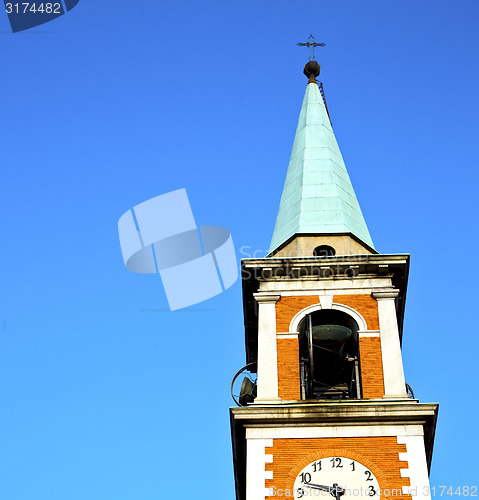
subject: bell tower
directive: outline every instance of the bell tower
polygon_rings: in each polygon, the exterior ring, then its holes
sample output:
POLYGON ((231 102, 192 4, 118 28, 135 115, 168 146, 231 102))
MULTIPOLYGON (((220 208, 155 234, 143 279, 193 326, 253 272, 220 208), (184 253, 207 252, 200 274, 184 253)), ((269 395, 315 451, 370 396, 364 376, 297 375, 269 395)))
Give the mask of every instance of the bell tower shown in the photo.
POLYGON ((237 500, 297 499, 310 497, 387 499, 397 497, 401 500, 430 499, 428 474, 431 461, 438 405, 418 402, 405 380, 401 349, 403 322, 409 265, 409 254, 380 254, 375 249, 332 129, 321 83, 316 80, 321 68, 313 58, 304 67, 307 83, 269 254, 266 258, 243 259, 242 264, 246 354, 247 367, 257 375, 256 386, 241 394, 241 406, 230 409, 237 500))

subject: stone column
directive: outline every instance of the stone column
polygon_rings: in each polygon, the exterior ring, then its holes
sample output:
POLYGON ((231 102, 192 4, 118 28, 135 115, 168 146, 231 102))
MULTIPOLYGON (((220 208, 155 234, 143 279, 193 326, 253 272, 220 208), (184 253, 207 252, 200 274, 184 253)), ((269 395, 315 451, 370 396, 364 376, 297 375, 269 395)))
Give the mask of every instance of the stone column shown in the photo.
POLYGON ((254 402, 260 404, 269 402, 274 403, 280 401, 278 394, 278 378, 277 355, 276 330, 276 313, 275 309, 276 303, 280 298, 280 295, 273 295, 258 293, 253 295, 259 304, 258 321, 258 349, 257 372, 257 396, 254 402))
POLYGON ((406 392, 405 381, 397 318, 396 314, 395 299, 399 293, 399 290, 390 289, 390 290, 378 291, 372 292, 372 297, 378 301, 378 306, 381 346, 385 393, 384 398, 404 398, 408 397, 406 392))

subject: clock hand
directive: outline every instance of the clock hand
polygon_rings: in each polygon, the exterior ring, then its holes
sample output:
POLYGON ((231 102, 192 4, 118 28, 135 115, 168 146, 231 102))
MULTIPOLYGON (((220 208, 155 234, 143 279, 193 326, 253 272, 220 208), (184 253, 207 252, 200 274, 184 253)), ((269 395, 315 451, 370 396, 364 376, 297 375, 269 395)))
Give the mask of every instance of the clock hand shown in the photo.
POLYGON ((332 489, 332 487, 320 485, 312 483, 305 483, 301 486, 303 487, 307 487, 313 489, 322 490, 320 491, 330 492, 332 489))
POLYGON ((345 489, 341 487, 336 483, 333 484, 333 486, 328 486, 320 485, 313 483, 306 483, 301 486, 328 492, 334 497, 337 499, 335 500, 340 500, 340 497, 345 494, 345 489))

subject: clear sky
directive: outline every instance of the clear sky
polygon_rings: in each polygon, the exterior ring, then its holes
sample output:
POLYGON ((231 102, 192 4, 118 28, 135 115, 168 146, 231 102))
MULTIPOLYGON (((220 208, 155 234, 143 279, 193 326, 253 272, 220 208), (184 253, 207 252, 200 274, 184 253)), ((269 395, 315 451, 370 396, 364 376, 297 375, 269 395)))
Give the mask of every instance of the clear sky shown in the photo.
POLYGON ((165 498, 222 500, 234 498, 228 406, 231 377, 244 363, 244 336, 240 282, 210 301, 170 313, 159 276, 131 274, 124 269, 117 233, 117 219, 135 204, 175 189, 186 187, 198 224, 224 226, 231 230, 238 257, 263 256, 270 243, 306 81, 301 71, 309 52, 295 45, 312 33, 328 46, 317 51, 333 126, 375 246, 382 253, 412 253, 403 347, 406 377, 420 401, 441 403, 431 478, 432 485, 477 485, 478 337, 472 313, 478 310, 476 284, 479 82, 479 2, 475 0, 343 0, 232 2, 82 0, 70 13, 38 28, 12 35, 6 15, 0 15, 1 92, 0 107, 0 235, 0 499, 5 500, 157 500, 165 498))

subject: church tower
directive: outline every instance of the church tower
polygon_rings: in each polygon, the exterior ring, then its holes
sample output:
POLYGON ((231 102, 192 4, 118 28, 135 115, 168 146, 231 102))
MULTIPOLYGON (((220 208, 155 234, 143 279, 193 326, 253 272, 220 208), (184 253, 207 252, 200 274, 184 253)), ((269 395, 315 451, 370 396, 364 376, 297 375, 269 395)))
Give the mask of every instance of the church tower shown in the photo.
POLYGON ((332 129, 321 83, 316 81, 321 68, 314 58, 303 69, 308 79, 269 254, 266 258, 243 259, 242 267, 245 326, 246 361, 251 372, 257 373, 257 385, 251 388, 249 397, 243 386, 242 406, 230 409, 237 500, 297 499, 310 497, 386 499, 396 497, 401 500, 430 499, 428 474, 431 461, 438 405, 418 402, 405 382, 401 350, 403 323, 409 264, 409 254, 381 254, 375 249, 332 129))

